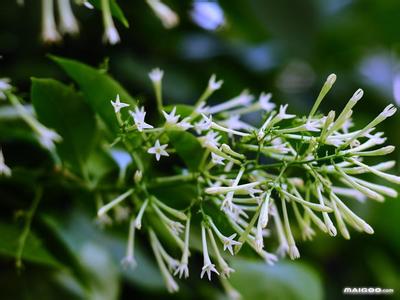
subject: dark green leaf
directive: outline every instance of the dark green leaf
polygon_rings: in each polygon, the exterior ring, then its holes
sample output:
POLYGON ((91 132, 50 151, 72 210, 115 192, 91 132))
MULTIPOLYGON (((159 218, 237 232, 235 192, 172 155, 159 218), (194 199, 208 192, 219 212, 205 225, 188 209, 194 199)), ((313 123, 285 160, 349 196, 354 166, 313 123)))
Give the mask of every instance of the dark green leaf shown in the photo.
MULTIPOLYGON (((22 254, 22 259, 25 260, 54 267, 60 267, 62 266, 53 256, 43 245, 40 239, 31 231, 30 231, 25 242, 24 248, 22 254)), ((15 257, 19 244, 19 238, 21 231, 16 225, 0 223, 0 255, 3 255, 11 257, 15 257)))
POLYGON ((67 74, 79 85, 84 95, 86 100, 95 112, 99 114, 101 118, 111 131, 115 133, 118 131, 118 125, 114 111, 110 103, 111 100, 115 99, 116 95, 119 94, 122 101, 133 105, 135 101, 120 84, 103 71, 99 70, 74 60, 52 56, 51 58, 62 67, 67 74))
POLYGON ((183 160, 187 166, 191 171, 197 171, 203 157, 204 151, 196 137, 188 132, 184 131, 170 130, 168 134, 170 141, 175 148, 178 154, 183 160))
POLYGON ((323 293, 320 279, 314 271, 308 267, 302 264, 291 262, 280 262, 274 266, 269 266, 262 262, 251 261, 242 259, 235 259, 232 267, 237 271, 231 276, 231 282, 236 289, 242 294, 244 300, 269 300, 318 300, 323 299, 323 293))
POLYGON ((57 144, 57 149, 60 156, 63 161, 69 164, 74 168, 83 172, 85 162, 94 144, 96 133, 96 123, 94 114, 90 107, 86 104, 82 95, 78 93, 72 88, 52 79, 40 79, 32 78, 31 99, 40 121, 48 127, 53 129, 62 136, 63 140, 57 144))

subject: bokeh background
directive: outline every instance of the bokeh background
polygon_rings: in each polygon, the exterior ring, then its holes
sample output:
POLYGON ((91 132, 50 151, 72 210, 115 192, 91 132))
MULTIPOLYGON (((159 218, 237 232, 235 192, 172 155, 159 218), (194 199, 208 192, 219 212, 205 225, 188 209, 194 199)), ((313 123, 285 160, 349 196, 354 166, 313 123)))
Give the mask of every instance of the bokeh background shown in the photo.
MULTIPOLYGON (((205 15, 193 21, 190 15, 194 2, 172 0, 164 1, 180 15, 180 26, 171 30, 165 30, 144 1, 118 1, 130 24, 129 29, 116 22, 123 42, 115 46, 104 45, 102 41, 103 30, 100 12, 75 6, 74 10, 80 22, 81 32, 77 37, 67 37, 58 45, 44 45, 40 40, 40 1, 26 1, 25 6, 19 6, 12 0, 0 2, 0 77, 10 77, 29 102, 30 77, 49 77, 68 82, 66 76, 46 55, 53 54, 73 58, 94 66, 107 65, 111 74, 133 95, 142 99, 147 106, 153 106, 151 85, 146 72, 157 66, 165 70, 165 98, 167 103, 192 103, 203 90, 210 75, 214 73, 224 80, 223 89, 212 99, 216 102, 230 98, 247 89, 256 95, 263 91, 271 92, 276 103, 288 103, 291 111, 303 113, 309 110, 327 75, 335 72, 338 77, 336 84, 322 105, 321 110, 341 109, 357 88, 365 89, 365 97, 356 107, 354 117, 357 124, 365 124, 389 103, 400 103, 400 3, 396 0, 276 0, 221 0, 213 4, 223 12, 223 18, 208 19, 205 15)), ((101 232, 92 222, 93 215, 83 213, 79 208, 71 211, 68 195, 54 193, 59 199, 57 210, 66 210, 62 219, 51 217, 55 200, 48 197, 39 211, 41 216, 35 222, 38 237, 52 244, 52 251, 69 259, 71 266, 78 263, 86 266, 86 274, 77 274, 59 267, 57 259, 50 266, 34 259, 26 264, 23 270, 18 271, 11 256, 19 231, 1 226, 0 299, 82 299, 90 296, 79 294, 80 289, 72 278, 92 277, 88 283, 93 293, 91 299, 180 299, 195 298, 220 299, 224 297, 220 288, 200 280, 194 271, 179 295, 166 295, 158 272, 146 255, 149 245, 139 245, 139 266, 136 272, 121 272, 118 262, 124 251, 124 229, 118 227, 101 232), (79 263, 66 249, 79 252, 79 263)), ((332 238, 319 234, 313 242, 300 243, 301 262, 283 261, 273 268, 249 264, 243 267, 242 276, 234 275, 233 282, 251 299, 343 299, 342 291, 345 286, 376 286, 395 289, 395 294, 389 297, 400 299, 400 199, 389 199, 383 204, 368 202, 354 205, 354 209, 374 227, 376 233, 370 236, 353 232, 350 242, 340 237, 332 238)), ((44 159, 42 152, 10 140, 7 128, 2 127, 0 139, 12 164, 24 164, 33 168, 44 159)), ((2 223, 11 219, 18 223, 16 212, 28 208, 31 200, 23 190, 11 196, 2 190, 0 200, 2 223)), ((400 118, 397 114, 380 127, 387 133, 389 143, 400 147, 400 118)), ((400 157, 397 151, 390 157, 399 161, 400 157)), ((234 263, 239 267, 242 261, 234 263)))

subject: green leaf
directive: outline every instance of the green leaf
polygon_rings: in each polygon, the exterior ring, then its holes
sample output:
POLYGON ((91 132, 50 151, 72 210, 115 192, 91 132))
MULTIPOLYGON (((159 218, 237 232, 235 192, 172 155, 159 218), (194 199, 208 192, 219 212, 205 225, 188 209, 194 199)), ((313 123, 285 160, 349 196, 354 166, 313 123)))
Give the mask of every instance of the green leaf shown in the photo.
MULTIPOLYGON (((135 243, 135 257, 137 262, 137 266, 134 270, 130 269, 124 269, 120 263, 125 254, 127 238, 125 234, 121 236, 117 234, 111 234, 95 226, 93 219, 81 212, 77 211, 67 215, 63 214, 63 218, 51 216, 47 217, 47 223, 51 225, 53 229, 69 248, 76 256, 90 276, 92 283, 99 292, 110 293, 117 288, 113 285, 108 285, 106 278, 117 279, 115 278, 120 272, 130 282, 143 288, 160 291, 165 289, 160 273, 153 259, 151 252, 140 243, 135 243), (101 265, 95 261, 100 261, 101 265)), ((112 299, 104 297, 96 299, 112 299)), ((126 228, 126 235, 128 229, 126 228)))
MULTIPOLYGON (((110 7, 112 16, 113 16, 117 19, 127 28, 129 28, 129 24, 122 10, 115 0, 110 0, 110 7)), ((101 0, 89 0, 90 3, 96 8, 100 10, 102 9, 101 6, 101 0)))
POLYGON ((303 264, 291 262, 280 262, 274 266, 269 266, 262 262, 253 261, 241 259, 235 259, 233 262, 233 267, 236 271, 230 279, 232 284, 242 295, 244 300, 269 300, 318 300, 323 299, 323 294, 321 281, 316 273, 310 268, 303 264))
POLYGON ((195 136, 190 133, 185 131, 171 130, 168 134, 170 141, 175 148, 178 154, 183 160, 187 166, 191 171, 197 171, 198 169, 204 154, 204 150, 195 136))
POLYGON ((57 143, 57 150, 63 162, 69 164, 75 169, 84 172, 83 167, 86 160, 93 147, 96 135, 96 123, 94 113, 85 102, 82 94, 78 93, 72 88, 52 79, 42 79, 32 78, 31 99, 40 121, 46 126, 55 130, 63 138, 62 142, 57 143))
MULTIPOLYGON (((116 95, 119 94, 122 101, 132 105, 136 104, 134 100, 122 86, 107 74, 103 71, 94 68, 74 60, 59 57, 51 56, 54 61, 61 66, 66 73, 77 83, 84 94, 86 101, 99 116, 113 133, 118 133, 119 128, 114 111, 110 103, 111 100, 115 99, 116 95)), ((122 113, 127 114, 126 109, 122 113)))
MULTIPOLYGON (((28 261, 45 265, 53 267, 63 267, 53 256, 42 244, 41 240, 31 231, 30 231, 27 237, 22 254, 22 259, 28 261)), ((0 255, 15 257, 19 244, 18 238, 21 234, 21 230, 14 224, 10 224, 0 223, 0 255)))

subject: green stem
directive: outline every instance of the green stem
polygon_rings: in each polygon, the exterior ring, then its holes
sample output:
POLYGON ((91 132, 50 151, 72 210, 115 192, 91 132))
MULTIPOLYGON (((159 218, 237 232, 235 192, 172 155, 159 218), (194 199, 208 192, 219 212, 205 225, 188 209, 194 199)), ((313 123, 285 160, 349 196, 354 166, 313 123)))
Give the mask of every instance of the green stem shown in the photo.
POLYGON ((35 197, 29 210, 26 214, 26 218, 23 230, 18 240, 18 247, 16 253, 16 266, 19 270, 22 266, 22 257, 27 238, 29 235, 30 230, 33 218, 43 194, 43 189, 39 186, 36 191, 35 196, 35 197))

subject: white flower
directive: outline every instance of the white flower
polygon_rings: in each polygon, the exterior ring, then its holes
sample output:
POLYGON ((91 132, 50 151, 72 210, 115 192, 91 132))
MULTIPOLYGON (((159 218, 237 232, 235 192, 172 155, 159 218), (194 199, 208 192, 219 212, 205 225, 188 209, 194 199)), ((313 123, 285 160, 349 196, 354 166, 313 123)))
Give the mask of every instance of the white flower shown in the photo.
POLYGON ((226 277, 224 278, 228 278, 230 277, 230 273, 232 273, 236 271, 228 265, 225 260, 222 259, 220 264, 221 272, 221 276, 226 277))
POLYGON ((208 252, 208 250, 206 238, 206 232, 203 224, 202 223, 201 230, 202 239, 203 255, 203 265, 200 277, 203 278, 204 274, 207 273, 207 277, 211 282, 211 272, 215 272, 218 276, 219 274, 219 273, 216 269, 214 264, 211 261, 208 252))
POLYGON ((108 226, 112 225, 112 220, 107 214, 103 214, 103 215, 97 217, 95 222, 98 227, 99 225, 99 228, 103 229, 108 226))
POLYGON ((288 104, 284 105, 281 105, 279 109, 279 113, 278 113, 277 117, 282 120, 286 119, 290 119, 295 117, 295 115, 289 114, 286 113, 286 112, 288 105, 288 104))
POLYGON ((6 96, 4 92, 11 89, 12 87, 10 83, 10 79, 8 78, 1 78, 0 81, 0 99, 6 99, 6 96))
POLYGON ((2 150, 1 148, 0 151, 0 175, 3 175, 7 177, 11 176, 12 173, 10 168, 5 164, 4 157, 2 150))
POLYGON ((201 102, 200 105, 197 106, 195 110, 196 113, 201 114, 205 114, 209 112, 207 111, 211 108, 208 106, 207 107, 205 102, 201 102))
POLYGON ((212 119, 211 115, 210 118, 207 117, 203 114, 202 113, 203 119, 198 122, 194 126, 197 133, 197 134, 201 134, 204 130, 205 131, 209 130, 212 124, 212 119))
POLYGON ((43 7, 42 26, 42 38, 44 42, 47 42, 51 43, 53 42, 57 42, 61 40, 61 36, 57 30, 54 15, 54 5, 53 0, 43 0, 42 3, 43 7))
POLYGON ((141 206, 134 223, 135 228, 139 229, 140 231, 142 225, 141 221, 143 217, 143 216, 148 204, 148 199, 146 199, 146 201, 141 206))
POLYGON ((219 122, 224 125, 228 128, 233 130, 238 129, 250 129, 254 128, 250 125, 240 120, 240 115, 233 115, 231 116, 226 120, 219 122))
POLYGON ((232 247, 236 245, 241 245, 241 243, 237 241, 234 240, 237 234, 235 233, 227 237, 221 233, 214 223, 210 217, 209 222, 211 227, 214 231, 221 242, 222 242, 224 252, 227 248, 231 255, 234 255, 233 249, 232 247))
POLYGON ((212 162, 216 165, 225 165, 223 161, 224 159, 225 161, 225 158, 218 155, 212 152, 211 154, 212 160, 212 162))
POLYGON ((239 242, 234 240, 235 236, 236 238, 236 232, 228 237, 224 236, 221 237, 223 245, 223 248, 224 252, 227 248, 231 255, 234 255, 232 247, 236 245, 241 245, 241 243, 239 242))
POLYGON ((76 19, 74 15, 71 7, 70 0, 58 0, 59 11, 60 21, 60 29, 62 33, 66 33, 75 34, 79 33, 79 27, 76 19))
POLYGON ((137 265, 137 263, 134 257, 132 256, 125 256, 121 261, 121 265, 126 269, 134 269, 137 265))
POLYGON ((104 215, 111 209, 120 203, 127 198, 133 193, 133 189, 129 189, 129 190, 122 194, 117 197, 108 203, 99 208, 97 214, 100 218, 103 214, 104 215))
POLYGON ((278 257, 275 255, 264 250, 262 250, 262 251, 258 253, 264 260, 267 264, 272 266, 273 265, 278 261, 278 257))
POLYGON ((164 27, 168 29, 175 27, 179 22, 179 18, 177 14, 166 5, 159 0, 147 0, 148 5, 152 8, 153 11, 156 15, 161 21, 164 27))
POLYGON ((130 214, 130 210, 129 207, 117 206, 114 209, 114 213, 116 221, 120 223, 128 219, 130 214))
POLYGON ((54 143, 57 142, 61 142, 62 140, 61 136, 56 133, 55 131, 44 126, 39 123, 37 127, 38 137, 40 144, 45 148, 50 150, 54 149, 55 145, 54 143))
POLYGON ((208 84, 208 88, 210 91, 214 91, 219 90, 223 83, 223 80, 216 81, 216 76, 214 73, 210 78, 208 84))
POLYGON ((159 69, 160 68, 156 68, 149 72, 149 77, 153 83, 159 83, 162 79, 164 74, 163 70, 159 69))
POLYGON ((150 154, 154 154, 156 156, 156 160, 159 161, 161 156, 169 156, 169 155, 165 149, 168 147, 168 144, 160 145, 160 144, 159 140, 156 140, 155 144, 153 147, 149 148, 147 152, 150 154))
POLYGON ((345 120, 342 126, 342 129, 344 133, 349 133, 349 129, 354 126, 354 123, 353 123, 351 118, 349 118, 345 120))
POLYGON ((193 21, 198 25, 207 30, 215 30, 225 24, 224 12, 220 6, 217 2, 199 1, 195 1, 193 4, 193 9, 190 14, 193 21))
POLYGON ((238 106, 246 106, 250 104, 254 97, 246 90, 244 90, 241 94, 229 100, 222 103, 209 108, 208 111, 209 114, 216 114, 216 113, 228 111, 228 110, 238 106))
POLYGON ((176 268, 174 274, 174 276, 178 275, 181 280, 182 276, 185 278, 188 278, 189 276, 189 272, 188 265, 189 264, 180 262, 178 266, 176 268))
POLYGON ((120 99, 120 97, 118 93, 115 100, 116 101, 112 101, 111 99, 111 103, 114 109, 115 113, 119 113, 121 109, 129 106, 129 104, 121 102, 120 99))
POLYGON ((136 261, 134 257, 134 248, 135 228, 135 222, 133 217, 132 216, 129 226, 128 241, 127 243, 126 254, 125 258, 121 261, 121 264, 126 268, 132 268, 136 267, 136 261))
POLYGON ((137 107, 135 107, 135 112, 129 111, 129 112, 133 118, 135 124, 139 132, 142 132, 144 128, 145 129, 153 128, 154 127, 150 125, 145 122, 145 118, 146 112, 144 111, 144 107, 141 107, 140 109, 137 107))
POLYGON ((393 116, 396 112, 397 111, 396 106, 395 108, 393 104, 389 104, 391 105, 386 106, 384 110, 381 112, 380 116, 383 118, 387 118, 393 116))
POLYGON ((217 133, 213 131, 209 131, 206 135, 198 138, 200 142, 204 148, 216 148, 219 146, 219 142, 218 142, 221 137, 217 133))
POLYGON ((190 277, 189 276, 188 262, 189 254, 189 244, 190 224, 190 218, 191 220, 190 213, 189 215, 186 222, 185 229, 185 238, 182 256, 181 260, 174 273, 175 277, 178 273, 180 279, 183 275, 186 278, 190 277))
POLYGON ((250 189, 261 184, 261 182, 257 181, 245 184, 233 186, 223 187, 210 187, 205 189, 206 194, 225 194, 231 192, 240 192, 250 194, 250 189))
POLYGON ((185 118, 180 122, 176 124, 177 127, 183 130, 186 130, 193 127, 190 122, 190 117, 187 117, 185 118))
POLYGON ((288 252, 290 257, 292 260, 296 259, 300 257, 300 254, 297 247, 293 244, 294 245, 290 245, 289 248, 288 252))
POLYGON ((314 235, 315 235, 315 231, 312 229, 310 225, 306 224, 303 227, 301 232, 303 240, 312 240, 314 235))
POLYGON ((265 199, 262 204, 258 221, 261 227, 261 228, 265 228, 267 226, 269 218, 268 219, 269 212, 269 208, 270 192, 267 192, 265 199))
POLYGON ((178 236, 179 234, 183 232, 184 226, 185 225, 183 225, 179 222, 178 222, 172 221, 174 222, 170 222, 169 225, 173 233, 178 236))
POLYGON ((289 246, 286 240, 280 243, 278 248, 276 252, 280 257, 285 257, 286 253, 288 253, 289 249, 289 246))
POLYGON ((83 1, 83 5, 87 8, 90 9, 94 9, 94 6, 88 1, 83 1))
POLYGON ((219 267, 221 270, 221 275, 225 278, 229 278, 231 272, 232 272, 236 271, 228 265, 221 255, 218 247, 215 240, 212 230, 209 228, 207 228, 207 231, 217 260, 219 267))
POLYGON ((320 126, 320 122, 317 120, 315 121, 311 120, 307 120, 307 121, 304 126, 306 130, 310 131, 311 132, 318 132, 320 131, 319 126, 320 126))
POLYGON ((166 120, 166 123, 170 125, 173 125, 177 123, 179 119, 180 115, 175 115, 176 111, 176 105, 169 114, 164 111, 162 111, 163 114, 166 120))
POLYGON ((150 243, 157 261, 158 266, 160 270, 168 291, 171 293, 179 291, 179 287, 169 272, 164 262, 160 249, 159 245, 158 240, 153 230, 150 229, 149 234, 150 232, 150 239, 151 243, 150 243))
POLYGON ((104 42, 108 42, 109 44, 114 45, 120 42, 120 37, 118 32, 113 23, 112 26, 110 26, 106 27, 104 34, 103 39, 104 42))
POLYGON ((263 236, 263 232, 261 224, 261 222, 258 222, 256 229, 255 241, 255 248, 257 252, 261 252, 264 247, 263 236))
POLYGON ((270 93, 264 94, 266 93, 262 92, 259 97, 259 103, 262 109, 268 112, 272 111, 276 106, 277 105, 271 102, 270 101, 272 97, 272 94, 270 93))

